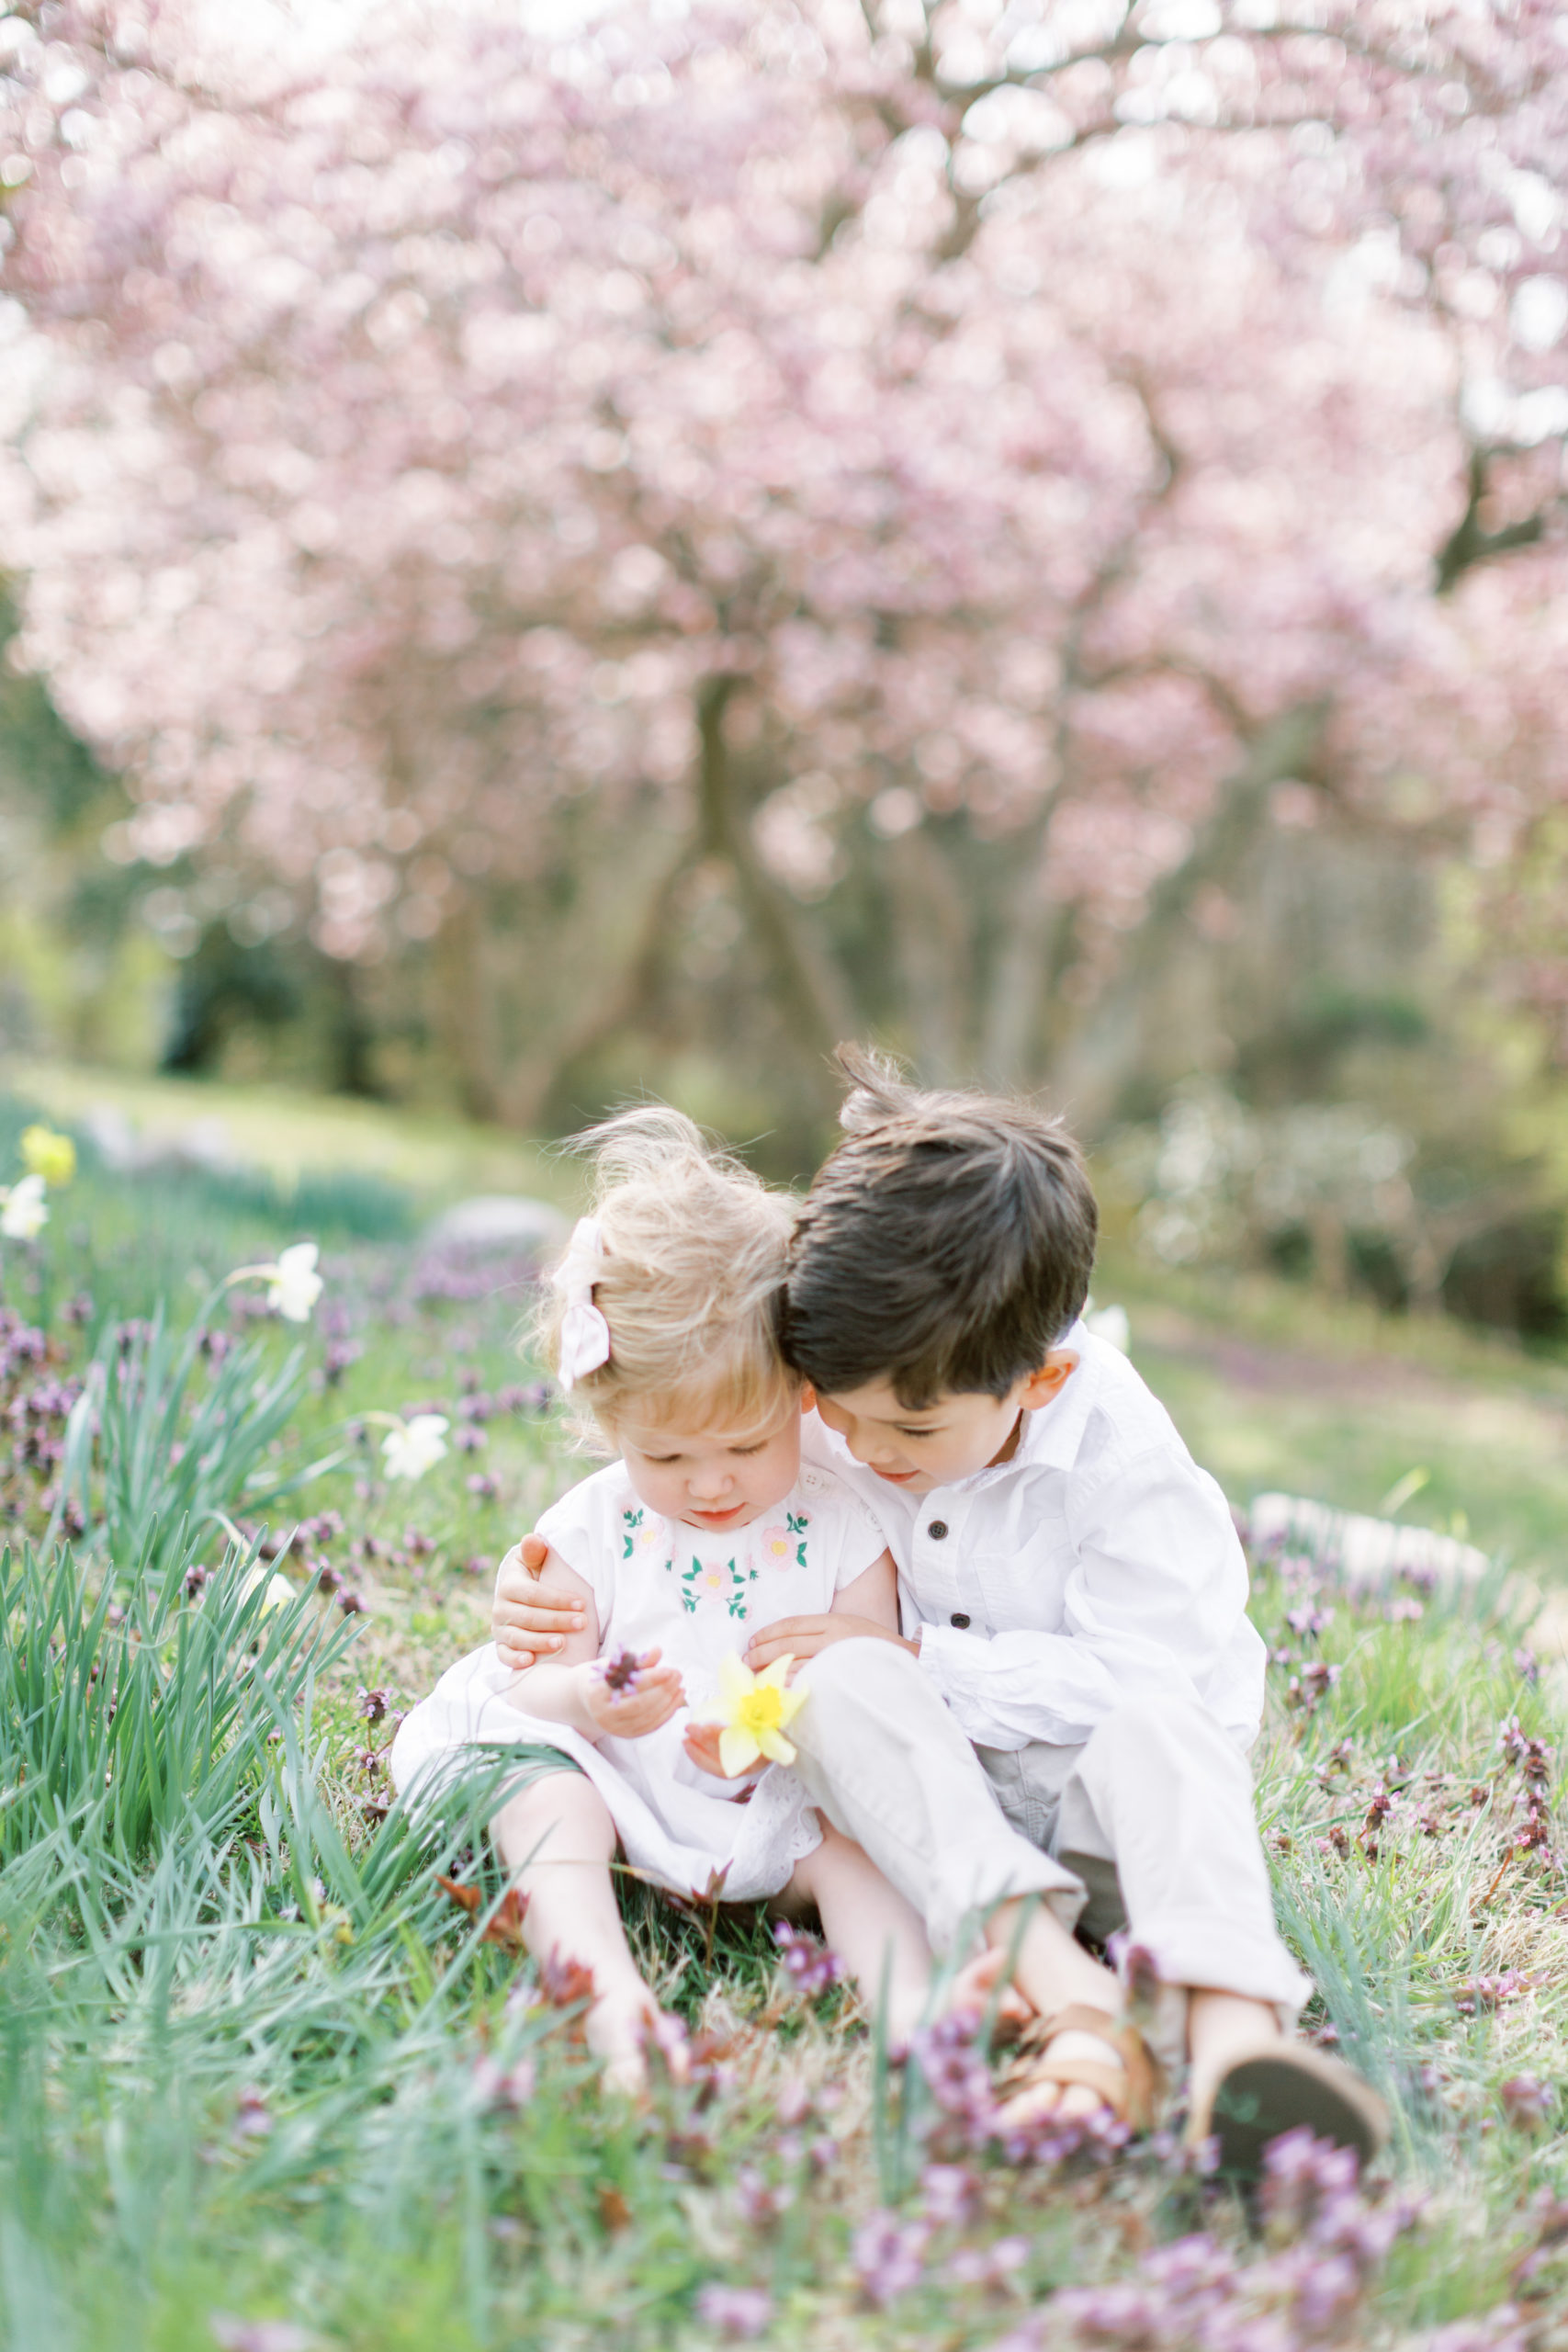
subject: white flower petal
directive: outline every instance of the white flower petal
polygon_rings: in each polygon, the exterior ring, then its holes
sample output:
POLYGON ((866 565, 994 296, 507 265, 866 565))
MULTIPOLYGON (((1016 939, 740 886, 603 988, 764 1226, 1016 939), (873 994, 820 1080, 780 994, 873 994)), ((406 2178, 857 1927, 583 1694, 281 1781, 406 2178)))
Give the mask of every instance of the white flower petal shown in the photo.
POLYGON ((319 1257, 319 1245, 309 1242, 294 1245, 281 1252, 276 1265, 270 1271, 268 1304, 286 1319, 298 1323, 306 1322, 324 1286, 315 1269, 319 1257))
POLYGON ((41 1175, 30 1174, 22 1178, 0 1196, 5 1204, 0 1208, 0 1236, 9 1239, 33 1239, 49 1220, 50 1214, 45 1197, 45 1182, 41 1175))
POLYGON ((386 1476, 392 1480, 418 1480, 448 1452, 445 1435, 450 1424, 444 1415, 420 1414, 389 1430, 382 1442, 383 1464, 386 1476))

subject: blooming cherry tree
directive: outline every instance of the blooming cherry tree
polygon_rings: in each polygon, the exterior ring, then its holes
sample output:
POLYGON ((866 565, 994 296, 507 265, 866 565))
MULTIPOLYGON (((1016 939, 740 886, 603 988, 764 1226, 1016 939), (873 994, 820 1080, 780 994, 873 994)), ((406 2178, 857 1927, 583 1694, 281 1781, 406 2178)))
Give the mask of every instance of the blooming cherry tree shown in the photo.
POLYGON ((28 581, 20 657, 45 672, 71 720, 133 778, 139 808, 115 852, 161 864, 192 854, 242 938, 301 920, 332 956, 416 966, 471 1106, 526 1121, 561 1063, 660 995, 685 942, 699 978, 749 956, 806 1054, 874 1019, 908 1038, 928 1068, 1109 1084, 1127 990, 1148 986, 1168 936, 1223 899, 1238 845, 1284 808, 1407 825, 1417 768, 1426 824, 1472 826, 1509 860, 1561 800, 1564 381, 1560 177, 1568 75, 1548 8, 1327 2, 1309 26, 1214 0, 986 6, 945 0, 611 14, 561 42, 478 0, 441 19, 378 9, 342 44, 220 52, 195 13, 71 0, 41 28, 7 17, 11 289, 34 330, 14 375, 7 519, 28 581))

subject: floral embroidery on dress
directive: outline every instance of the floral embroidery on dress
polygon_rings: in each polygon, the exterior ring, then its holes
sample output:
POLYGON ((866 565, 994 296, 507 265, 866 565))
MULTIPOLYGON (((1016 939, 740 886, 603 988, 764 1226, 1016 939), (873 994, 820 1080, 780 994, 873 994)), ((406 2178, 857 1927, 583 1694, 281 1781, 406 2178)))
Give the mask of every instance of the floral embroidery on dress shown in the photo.
MULTIPOLYGON (((728 1615, 743 1621, 750 1613, 742 1597, 746 1584, 758 1579, 757 1568, 742 1569, 733 1558, 722 1563, 705 1563, 694 1555, 687 1568, 681 1572, 681 1598, 686 1613, 695 1614, 701 1597, 709 1593, 725 1596, 728 1615)), ((673 1568, 673 1558, 666 1565, 673 1568)))
POLYGON ((623 1510, 623 1559, 630 1559, 639 1553, 655 1548, 662 1541, 662 1527, 660 1521, 649 1522, 647 1511, 640 1508, 623 1510))
POLYGON ((792 1565, 803 1567, 807 1566, 806 1532, 809 1523, 809 1515, 786 1510, 784 1524, 772 1523, 762 1531, 760 1538, 761 1553, 766 1563, 782 1568, 792 1565))

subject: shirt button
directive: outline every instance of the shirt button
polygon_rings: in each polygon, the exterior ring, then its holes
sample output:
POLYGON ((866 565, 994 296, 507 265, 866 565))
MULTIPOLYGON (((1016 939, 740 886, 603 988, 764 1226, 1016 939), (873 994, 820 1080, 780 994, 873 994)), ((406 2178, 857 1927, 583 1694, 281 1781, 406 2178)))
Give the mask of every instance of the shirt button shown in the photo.
POLYGON ((948 1524, 943 1520, 934 1520, 929 1524, 926 1532, 931 1538, 937 1540, 943 1540, 949 1532, 948 1524))
POLYGON ((971 1623, 971 1618, 966 1612, 957 1611, 952 1614, 950 1622, 953 1626, 959 1629, 967 1629, 971 1623))

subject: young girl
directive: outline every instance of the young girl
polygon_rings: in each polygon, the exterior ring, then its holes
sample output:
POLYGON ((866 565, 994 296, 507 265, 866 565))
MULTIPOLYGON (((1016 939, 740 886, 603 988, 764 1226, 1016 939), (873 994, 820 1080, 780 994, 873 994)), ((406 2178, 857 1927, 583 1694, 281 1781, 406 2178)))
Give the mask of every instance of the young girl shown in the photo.
POLYGON ((457 1664, 400 1728, 390 1763, 399 1790, 437 1781, 470 1743, 511 1742, 526 1751, 525 1775, 492 1825, 497 1846, 526 1898, 524 1932, 531 1951, 587 1966, 594 1984, 585 2029, 615 2086, 635 2089, 643 2078, 643 2041, 660 2015, 625 1940, 611 1876, 617 1848, 631 1870, 679 1894, 815 1903, 828 1939, 874 2002, 886 1986, 892 2036, 906 2038, 928 2006, 933 1964, 919 1917, 852 1844, 819 1819, 792 1771, 778 1763, 725 1779, 714 1715, 722 1658, 741 1657, 754 1631, 785 1616, 839 1610, 897 1629, 896 1569, 870 1512, 829 1473, 800 1463, 802 1388, 779 1356, 775 1333, 793 1206, 705 1142, 680 1114, 655 1108, 625 1114, 595 1133, 596 1213, 580 1223, 554 1279, 540 1336, 557 1376, 620 1458, 571 1490, 539 1521, 554 1579, 579 1597, 586 1623, 552 1659, 513 1675, 489 1645, 457 1664))

